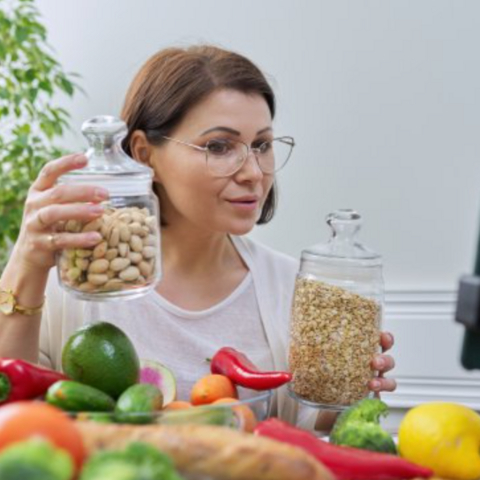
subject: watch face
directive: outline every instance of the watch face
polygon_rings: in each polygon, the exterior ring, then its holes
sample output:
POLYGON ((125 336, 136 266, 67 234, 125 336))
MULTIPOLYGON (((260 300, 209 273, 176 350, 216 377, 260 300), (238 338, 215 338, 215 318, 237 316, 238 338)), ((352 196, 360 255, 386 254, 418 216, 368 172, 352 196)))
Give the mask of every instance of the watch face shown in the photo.
POLYGON ((1 312, 5 315, 9 315, 13 313, 14 309, 14 300, 13 295, 9 292, 4 292, 0 291, 0 312, 1 312))

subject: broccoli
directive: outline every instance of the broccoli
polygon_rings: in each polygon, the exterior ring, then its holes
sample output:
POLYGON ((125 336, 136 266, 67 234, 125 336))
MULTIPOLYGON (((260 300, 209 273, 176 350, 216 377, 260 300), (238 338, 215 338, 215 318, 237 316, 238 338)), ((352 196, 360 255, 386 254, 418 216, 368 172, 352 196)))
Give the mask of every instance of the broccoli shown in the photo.
POLYGON ((133 442, 123 451, 105 451, 96 453, 85 463, 79 480, 184 480, 176 472, 173 462, 168 456, 152 446, 141 442, 133 442))
POLYGON ((388 408, 386 404, 378 399, 363 399, 341 413, 335 423, 330 435, 330 443, 386 453, 396 454, 397 450, 392 436, 380 427, 380 417, 388 415, 388 408))
POLYGON ((46 441, 37 439, 24 441, 13 444, 2 451, 0 455, 0 479, 5 480, 72 480, 74 472, 74 466, 71 457, 65 452, 56 448, 46 441))

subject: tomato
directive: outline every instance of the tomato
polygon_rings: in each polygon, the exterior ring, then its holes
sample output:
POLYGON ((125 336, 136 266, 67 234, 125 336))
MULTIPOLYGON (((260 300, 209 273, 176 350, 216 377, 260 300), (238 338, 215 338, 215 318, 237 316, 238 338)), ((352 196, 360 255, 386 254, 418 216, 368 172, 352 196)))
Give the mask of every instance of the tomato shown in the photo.
POLYGON ((9 445, 13 443, 35 437, 43 438, 70 454, 77 468, 80 468, 86 455, 82 437, 73 420, 60 410, 46 403, 31 401, 20 401, 0 407, 0 451, 9 445))

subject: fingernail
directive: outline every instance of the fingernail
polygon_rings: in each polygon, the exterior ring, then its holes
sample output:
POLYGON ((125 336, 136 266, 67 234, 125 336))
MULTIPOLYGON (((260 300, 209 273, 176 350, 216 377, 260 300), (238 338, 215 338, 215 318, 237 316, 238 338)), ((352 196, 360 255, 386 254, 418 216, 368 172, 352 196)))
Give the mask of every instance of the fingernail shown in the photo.
POLYGON ((378 390, 380 387, 380 382, 375 380, 374 379, 371 383, 371 386, 373 390, 378 390))
POLYGON ((104 212, 104 207, 101 205, 95 204, 93 205, 89 205, 88 208, 89 211, 94 214, 99 214, 104 212))
POLYGON ((381 358, 378 358, 375 363, 376 363, 377 368, 381 369, 382 368, 385 366, 385 360, 381 358))
POLYGON ((95 197, 99 199, 106 199, 109 197, 109 193, 108 190, 101 188, 96 188, 95 191, 95 197))
POLYGON ((89 232, 88 237, 88 242, 92 244, 96 244, 100 242, 102 240, 102 236, 97 232, 89 232))
POLYGON ((74 162, 76 166, 84 166, 87 162, 87 157, 86 159, 85 155, 78 155, 77 157, 76 155, 74 162))

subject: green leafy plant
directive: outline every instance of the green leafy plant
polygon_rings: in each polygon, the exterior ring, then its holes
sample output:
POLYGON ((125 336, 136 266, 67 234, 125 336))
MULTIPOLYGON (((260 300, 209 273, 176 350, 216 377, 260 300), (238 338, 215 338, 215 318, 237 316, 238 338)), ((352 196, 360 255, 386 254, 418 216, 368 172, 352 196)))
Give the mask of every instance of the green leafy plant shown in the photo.
POLYGON ((72 79, 78 75, 65 72, 59 62, 54 58, 52 49, 47 42, 47 32, 40 20, 40 14, 33 0, 0 0, 0 200, 0 273, 7 261, 10 247, 18 236, 24 204, 29 187, 47 161, 60 156, 64 153, 56 142, 68 127, 69 113, 53 102, 60 92, 71 97, 79 87, 72 79))

